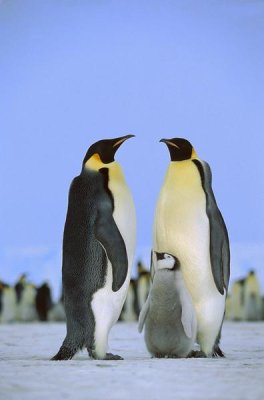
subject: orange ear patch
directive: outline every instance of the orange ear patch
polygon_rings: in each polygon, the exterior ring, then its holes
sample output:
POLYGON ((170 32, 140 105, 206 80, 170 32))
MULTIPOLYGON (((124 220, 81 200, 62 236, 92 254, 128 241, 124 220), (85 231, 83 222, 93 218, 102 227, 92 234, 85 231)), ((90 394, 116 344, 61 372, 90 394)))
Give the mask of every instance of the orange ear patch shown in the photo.
POLYGON ((102 162, 100 157, 98 153, 95 153, 90 159, 93 161, 102 162))
POLYGON ((102 167, 103 163, 98 153, 94 153, 87 161, 86 160, 85 167, 93 170, 98 170, 102 167))
POLYGON ((194 149, 193 147, 192 150, 191 159, 198 158, 198 156, 195 150, 194 149))

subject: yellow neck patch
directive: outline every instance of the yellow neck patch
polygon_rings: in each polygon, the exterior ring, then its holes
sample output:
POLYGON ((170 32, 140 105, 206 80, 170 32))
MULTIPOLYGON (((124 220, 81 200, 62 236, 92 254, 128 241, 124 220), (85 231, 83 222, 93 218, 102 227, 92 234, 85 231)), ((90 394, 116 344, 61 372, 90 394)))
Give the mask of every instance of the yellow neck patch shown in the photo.
POLYGON ((85 164, 85 168, 97 171, 105 165, 102 161, 98 153, 96 153, 88 159, 85 164))
POLYGON ((98 153, 96 153, 91 157, 89 159, 85 164, 85 168, 88 169, 95 171, 99 171, 99 169, 103 168, 107 168, 109 169, 110 179, 117 181, 124 179, 122 170, 119 164, 115 161, 106 164, 102 162, 102 161, 98 153))

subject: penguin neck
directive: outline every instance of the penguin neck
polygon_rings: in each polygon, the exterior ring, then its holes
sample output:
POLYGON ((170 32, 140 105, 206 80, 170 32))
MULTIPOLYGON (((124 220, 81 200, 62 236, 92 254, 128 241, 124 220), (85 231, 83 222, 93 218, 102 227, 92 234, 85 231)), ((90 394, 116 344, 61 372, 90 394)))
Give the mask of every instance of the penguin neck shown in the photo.
POLYGON ((115 161, 107 165, 108 169, 109 167, 109 176, 111 181, 120 182, 124 182, 125 180, 125 178, 121 167, 119 163, 115 161))
POLYGON ((187 160, 170 162, 166 175, 165 182, 170 185, 174 185, 185 187, 193 187, 197 185, 201 186, 201 180, 196 166, 193 162, 191 158, 187 160))
POLYGON ((109 175, 111 180, 120 181, 124 181, 124 177, 122 169, 119 163, 115 161, 106 164, 102 162, 102 161, 98 154, 94 154, 85 164, 84 166, 84 170, 89 171, 98 172, 101 170, 99 169, 107 168, 109 171, 109 175))

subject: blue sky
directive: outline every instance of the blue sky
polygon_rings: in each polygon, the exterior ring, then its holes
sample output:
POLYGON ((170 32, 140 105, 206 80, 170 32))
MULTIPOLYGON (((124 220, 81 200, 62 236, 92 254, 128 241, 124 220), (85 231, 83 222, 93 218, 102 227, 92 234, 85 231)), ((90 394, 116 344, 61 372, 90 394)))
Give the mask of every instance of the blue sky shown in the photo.
POLYGON ((41 2, 30 0, 1 0, 0 5, 0 60, 1 204, 0 261, 2 278, 13 282, 19 272, 28 271, 31 280, 40 281, 48 276, 54 287, 58 287, 61 257, 60 251, 70 180, 79 173, 82 159, 89 145, 98 140, 133 133, 137 137, 125 143, 118 153, 116 158, 122 165, 135 200, 138 219, 138 255, 146 259, 151 243, 151 234, 155 204, 169 160, 165 146, 157 141, 163 137, 185 137, 190 140, 201 158, 208 161, 213 171, 213 185, 219 206, 226 220, 232 245, 233 259, 233 278, 243 275, 249 268, 256 268, 264 283, 264 230, 264 185, 263 181, 264 107, 264 1, 239 0, 184 1, 154 0, 116 1, 106 0, 48 0, 41 2))

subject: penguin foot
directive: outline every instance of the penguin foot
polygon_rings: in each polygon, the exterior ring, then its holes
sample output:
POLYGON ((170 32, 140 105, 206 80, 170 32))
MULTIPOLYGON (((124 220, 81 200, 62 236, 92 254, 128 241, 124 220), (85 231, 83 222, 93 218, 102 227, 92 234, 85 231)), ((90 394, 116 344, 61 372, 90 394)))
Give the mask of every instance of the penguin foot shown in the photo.
POLYGON ((207 358, 206 354, 202 351, 197 351, 193 350, 188 354, 187 358, 207 358))
POLYGON ((151 357, 154 358, 167 358, 166 355, 160 353, 156 353, 151 357))
POLYGON ((182 358, 177 355, 173 354, 165 354, 157 353, 153 355, 152 358, 162 358, 171 359, 175 359, 182 358))
POLYGON ((165 357, 167 358, 172 359, 176 359, 183 358, 178 356, 179 355, 172 354, 170 354, 165 357))
POLYGON ((110 353, 106 353, 105 357, 101 358, 103 357, 98 357, 96 353, 94 352, 91 353, 93 354, 89 354, 91 358, 91 359, 96 360, 123 360, 123 358, 121 356, 110 353))
POLYGON ((124 360, 121 356, 112 354, 113 353, 106 353, 106 355, 104 359, 105 360, 124 360))
POLYGON ((212 356, 214 358, 222 357, 223 359, 225 356, 225 355, 222 351, 218 345, 216 347, 215 345, 212 356))

